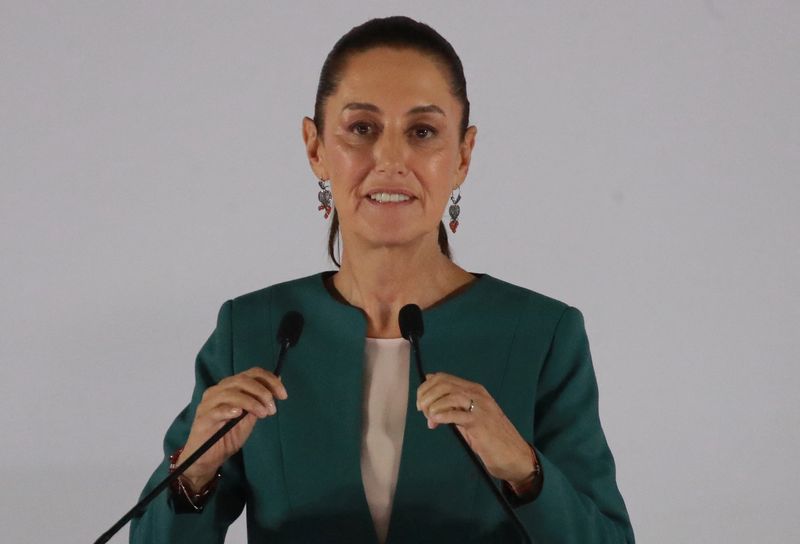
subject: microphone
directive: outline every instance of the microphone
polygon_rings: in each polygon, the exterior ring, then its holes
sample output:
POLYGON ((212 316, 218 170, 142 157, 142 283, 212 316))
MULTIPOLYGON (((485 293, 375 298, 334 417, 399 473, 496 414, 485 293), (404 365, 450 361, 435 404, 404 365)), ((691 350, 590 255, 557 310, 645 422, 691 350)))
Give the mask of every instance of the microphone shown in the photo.
POLYGON ((288 311, 283 317, 279 325, 277 336, 277 340, 281 347, 274 373, 278 377, 280 374, 285 354, 289 347, 294 347, 297 343, 302 332, 304 324, 304 318, 299 312, 293 311, 288 311))
MULTIPOLYGON (((427 381, 423 370, 419 342, 424 333, 424 325, 421 309, 415 304, 407 304, 401 308, 398 318, 402 336, 410 342, 415 358, 417 368, 421 383, 427 381)), ((506 498, 496 486, 492 477, 477 455, 468 444, 455 425, 451 423, 448 425, 494 494, 500 504, 506 512, 525 543, 532 544, 531 538, 521 521, 506 498)))
MULTIPOLYGON (((161 482, 145 497, 138 503, 107 531, 96 540, 94 544, 105 544, 129 521, 134 517, 139 517, 144 514, 147 505, 185 471, 249 413, 243 409, 241 414, 235 418, 231 419, 213 435, 161 482)), ((274 373, 278 377, 288 348, 296 345, 303 330, 304 320, 301 313, 294 311, 288 311, 283 317, 280 323, 277 334, 277 340, 280 345, 280 350, 274 373)))
POLYGON ((409 341, 412 346, 419 378, 421 383, 426 380, 422 367, 421 356, 418 342, 424 333, 424 326, 421 309, 415 304, 407 304, 400 309, 398 319, 402 337, 409 341))

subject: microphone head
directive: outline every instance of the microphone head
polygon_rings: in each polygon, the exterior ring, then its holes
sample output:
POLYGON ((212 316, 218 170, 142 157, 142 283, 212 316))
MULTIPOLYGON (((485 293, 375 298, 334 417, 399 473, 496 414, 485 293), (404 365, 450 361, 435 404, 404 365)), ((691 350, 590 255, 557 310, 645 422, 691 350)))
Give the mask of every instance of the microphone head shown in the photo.
POLYGON ((417 339, 422 337, 424 333, 424 327, 421 309, 415 304, 407 304, 400 309, 399 316, 399 324, 402 336, 410 342, 412 338, 417 339))
POLYGON ((303 329, 304 323, 304 318, 299 312, 293 311, 288 311, 283 317, 280 323, 277 335, 278 342, 281 344, 287 343, 289 347, 293 347, 298 341, 303 329))

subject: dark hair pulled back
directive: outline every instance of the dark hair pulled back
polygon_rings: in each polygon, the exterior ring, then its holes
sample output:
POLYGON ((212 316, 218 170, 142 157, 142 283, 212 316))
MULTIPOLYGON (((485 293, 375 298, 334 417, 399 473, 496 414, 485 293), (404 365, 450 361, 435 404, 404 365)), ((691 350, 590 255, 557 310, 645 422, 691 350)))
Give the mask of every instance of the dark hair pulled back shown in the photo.
MULTIPOLYGON (((444 68, 448 76, 451 93, 462 104, 462 113, 460 125, 460 140, 464 139, 469 122, 469 103, 466 90, 466 82, 461 61, 450 43, 431 27, 425 24, 404 16, 392 16, 384 18, 375 18, 353 28, 338 40, 326 58, 321 71, 316 97, 313 120, 321 139, 324 128, 324 109, 327 99, 335 93, 340 82, 345 65, 350 55, 366 51, 373 48, 383 46, 398 48, 409 48, 431 56, 444 68)), ((340 266, 334 254, 334 248, 339 236, 339 224, 338 213, 334 208, 328 239, 328 254, 335 265, 340 266)), ((438 233, 438 244, 443 254, 451 258, 448 238, 444 224, 440 221, 438 233)))

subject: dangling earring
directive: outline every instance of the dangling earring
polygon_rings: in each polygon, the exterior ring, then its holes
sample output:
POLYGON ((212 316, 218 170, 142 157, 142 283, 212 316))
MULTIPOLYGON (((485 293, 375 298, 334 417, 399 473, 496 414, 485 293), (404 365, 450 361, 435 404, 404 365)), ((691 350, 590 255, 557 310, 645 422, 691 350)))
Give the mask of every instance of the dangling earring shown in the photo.
POLYGON ((450 199, 452 203, 449 207, 449 213, 451 220, 449 226, 452 232, 455 233, 457 228, 459 224, 458 218, 460 213, 460 207, 458 204, 461 199, 460 185, 457 186, 458 192, 458 197, 455 196, 455 188, 451 194, 450 199))
POLYGON ((325 210, 324 219, 327 219, 332 209, 332 195, 330 189, 330 182, 326 187, 325 180, 320 179, 318 183, 321 190, 318 194, 318 199, 320 203, 318 210, 325 210))

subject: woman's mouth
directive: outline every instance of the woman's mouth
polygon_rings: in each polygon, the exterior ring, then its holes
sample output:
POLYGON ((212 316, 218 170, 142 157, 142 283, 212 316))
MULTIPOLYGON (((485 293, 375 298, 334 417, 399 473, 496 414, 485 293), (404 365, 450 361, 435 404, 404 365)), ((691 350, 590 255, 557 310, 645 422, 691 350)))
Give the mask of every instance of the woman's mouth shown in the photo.
POLYGON ((407 202, 413 199, 413 198, 405 194, 399 193, 379 192, 368 194, 368 197, 371 201, 379 204, 400 203, 407 202))

